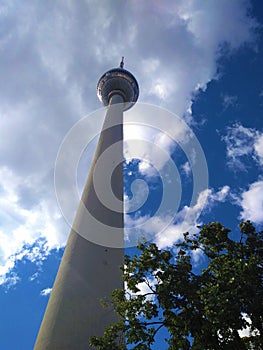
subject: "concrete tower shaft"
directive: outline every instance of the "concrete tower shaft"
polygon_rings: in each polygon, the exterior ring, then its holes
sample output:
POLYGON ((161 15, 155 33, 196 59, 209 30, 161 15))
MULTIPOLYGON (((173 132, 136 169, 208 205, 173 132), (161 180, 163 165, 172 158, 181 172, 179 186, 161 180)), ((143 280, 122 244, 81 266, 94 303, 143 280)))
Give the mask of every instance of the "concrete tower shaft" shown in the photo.
MULTIPOLYGON (((138 85, 134 77, 122 67, 111 70, 103 75, 98 84, 98 95, 101 100, 108 108, 103 126, 93 161, 76 216, 66 247, 39 332, 35 345, 34 350, 89 350, 89 338, 94 335, 102 335, 106 327, 117 321, 118 317, 111 308, 102 308, 101 300, 109 297, 114 289, 123 287, 122 274, 120 268, 123 263, 124 254, 123 185, 123 172, 122 168, 123 154, 123 110, 131 108, 138 98, 138 85), (104 151, 111 149, 112 144, 118 145, 108 155, 114 168, 111 178, 112 191, 119 200, 118 207, 113 210, 101 203, 96 193, 93 176, 96 165, 104 151), (89 235, 99 234, 107 236, 113 227, 120 229, 121 234, 116 237, 113 246, 95 244, 88 240, 89 235), (96 220, 91 223, 87 218, 86 209, 96 220), (133 77, 132 84, 125 78, 129 75, 133 77), (120 72, 120 76, 116 76, 116 72, 120 72), (105 227, 103 233, 101 227, 105 227)), ((103 172, 99 176, 99 184, 109 183, 103 172)))

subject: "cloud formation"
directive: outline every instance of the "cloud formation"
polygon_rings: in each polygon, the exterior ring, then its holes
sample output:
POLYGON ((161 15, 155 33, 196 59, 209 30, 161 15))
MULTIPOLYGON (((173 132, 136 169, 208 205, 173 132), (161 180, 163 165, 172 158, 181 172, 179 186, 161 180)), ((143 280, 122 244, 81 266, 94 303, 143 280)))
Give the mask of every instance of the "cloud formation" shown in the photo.
POLYGON ((240 205, 242 208, 241 214, 241 218, 245 220, 250 220, 255 223, 258 224, 262 224, 263 222, 263 181, 261 180, 260 180, 250 184, 249 189, 244 191, 241 195, 240 205))
POLYGON ((53 288, 46 288, 42 290, 41 289, 40 295, 43 296, 47 296, 51 293, 52 289, 53 288))
MULTIPOLYGON (((149 216, 138 216, 134 218, 132 217, 126 216, 126 226, 133 229, 131 230, 133 237, 127 237, 127 239, 133 239, 135 243, 143 237, 147 239, 152 240, 157 244, 159 248, 164 248, 171 247, 183 238, 183 233, 188 232, 193 234, 198 232, 198 228, 202 223, 200 216, 203 211, 210 211, 216 202, 225 202, 229 194, 230 190, 229 186, 225 186, 216 192, 212 189, 207 189, 200 193, 196 204, 192 206, 185 206, 172 217, 170 216, 154 216, 152 220, 149 220, 149 216)), ((198 260, 197 255, 194 260, 198 260)))
POLYGON ((247 171, 247 160, 253 160, 259 165, 263 165, 263 132, 260 131, 254 128, 249 128, 245 127, 239 123, 235 123, 235 124, 227 128, 227 132, 225 136, 222 137, 222 139, 226 144, 226 149, 228 164, 233 170, 240 171, 238 170, 247 171))
POLYGON ((50 250, 60 248, 65 242, 67 236, 63 228, 64 224, 60 213, 51 198, 40 196, 38 190, 38 185, 33 176, 26 180, 22 177, 14 173, 5 166, 0 169, 0 179, 1 183, 0 188, 0 252, 0 284, 10 281, 10 277, 9 273, 15 265, 16 261, 26 258, 33 262, 40 261, 45 258, 50 250))

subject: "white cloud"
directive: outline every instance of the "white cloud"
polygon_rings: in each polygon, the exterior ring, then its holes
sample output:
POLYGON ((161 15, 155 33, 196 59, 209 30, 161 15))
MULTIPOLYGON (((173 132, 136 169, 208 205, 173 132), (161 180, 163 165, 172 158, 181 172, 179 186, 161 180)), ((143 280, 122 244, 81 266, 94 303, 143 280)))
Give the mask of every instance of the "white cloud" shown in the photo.
POLYGON ((39 272, 36 272, 29 277, 29 281, 31 281, 31 282, 37 279, 39 275, 39 272))
POLYGON ((227 151, 228 165, 236 170, 246 170, 246 161, 253 159, 255 160, 257 164, 263 164, 263 133, 255 128, 247 128, 243 126, 239 123, 237 123, 232 126, 227 128, 227 134, 221 139, 226 143, 227 151))
POLYGON ((187 177, 188 176, 191 174, 191 169, 190 164, 188 161, 186 162, 181 166, 183 167, 181 167, 187 177))
POLYGON ((136 12, 138 18, 144 18, 143 22, 138 24, 138 33, 145 33, 144 37, 138 37, 139 43, 144 43, 146 55, 151 57, 144 59, 143 67, 150 65, 152 74, 151 80, 144 73, 143 80, 147 79, 143 92, 146 90, 158 98, 165 100, 166 107, 169 99, 175 110, 179 115, 184 113, 194 91, 199 88, 205 88, 208 81, 216 76, 216 58, 219 54, 221 45, 228 44, 230 50, 237 48, 245 42, 250 42, 252 38, 251 31, 255 25, 252 19, 247 17, 245 6, 241 7, 239 1, 226 2, 228 1, 216 2, 203 1, 200 5, 200 1, 178 1, 172 4, 165 0, 162 5, 156 4, 149 10, 144 2, 136 12), (152 13, 149 17, 152 23, 148 23, 145 17, 146 9, 152 13), (154 56, 155 65, 152 64, 154 56), (225 24, 223 29, 221 23, 225 24), (189 75, 189 66, 191 71, 189 75))
POLYGON ((223 202, 225 201, 230 191, 230 187, 226 185, 222 187, 219 191, 215 193, 211 193, 209 197, 210 197, 212 201, 216 201, 223 202))
POLYGON ((258 135, 255 141, 254 147, 257 158, 261 165, 263 165, 263 132, 262 134, 258 134, 258 135))
POLYGON ((200 264, 201 260, 202 262, 204 258, 204 254, 203 251, 199 248, 196 249, 192 251, 191 252, 191 256, 194 264, 196 265, 200 264))
POLYGON ((191 207, 185 206, 182 210, 177 213, 175 217, 174 224, 171 225, 166 229, 163 232, 157 233, 155 240, 159 247, 162 248, 169 247, 182 238, 184 232, 189 232, 192 234, 198 232, 198 227, 201 223, 199 218, 203 210, 204 211, 210 210, 215 202, 224 202, 229 194, 230 189, 228 186, 224 186, 222 189, 215 193, 212 189, 208 189, 204 191, 199 195, 197 203, 191 207))
POLYGON ((4 285, 5 289, 6 290, 7 290, 12 287, 16 285, 20 280, 20 278, 16 273, 12 272, 7 275, 0 275, 0 285, 4 285))
POLYGON ((226 0, 218 2, 203 1, 201 5, 198 0, 188 2, 186 1, 181 4, 179 11, 181 18, 185 20, 188 30, 194 35, 196 42, 207 42, 208 46, 212 45, 216 41, 215 39, 228 43, 235 48, 244 42, 250 39, 250 35, 249 28, 241 23, 243 19, 247 25, 250 21, 249 18, 245 16, 244 10, 238 1, 233 1, 230 3, 226 0), (234 21, 228 20, 227 10, 231 15, 234 21), (222 29, 222 19, 225 15, 227 19, 224 23, 224 27, 222 29), (204 25, 204 23, 208 24, 213 22, 213 26, 204 25))
POLYGON ((207 166, 203 150, 199 142, 191 128, 187 125, 185 121, 166 109, 153 105, 140 103, 135 105, 131 111, 126 114, 124 128, 124 137, 126 141, 124 145, 124 156, 127 163, 134 159, 140 160, 138 167, 139 172, 144 176, 148 178, 159 176, 162 179, 164 187, 173 187, 166 184, 172 181, 177 188, 177 193, 180 193, 180 173, 179 171, 181 166, 179 158, 179 154, 183 152, 188 162, 196 182, 203 185, 199 192, 207 187, 207 180, 207 166))
POLYGON ((260 181, 255 182, 250 185, 248 190, 244 191, 241 196, 240 205, 242 208, 241 214, 241 218, 245 220, 250 220, 255 223, 259 223, 257 224, 263 223, 263 180, 258 180, 260 181))
POLYGON ((25 257, 31 261, 35 262, 45 258, 50 249, 58 248, 65 243, 66 235, 60 234, 57 231, 62 228, 60 215, 57 209, 53 207, 53 203, 43 198, 39 202, 37 201, 38 189, 34 180, 27 180, 15 174, 8 168, 4 167, 0 169, 0 190, 1 194, 0 201, 0 217, 1 221, 0 228, 0 275, 1 277, 0 284, 7 282, 9 278, 8 274, 15 265, 16 261, 23 259, 25 257))
POLYGON ((40 293, 41 296, 47 296, 51 293, 52 289, 53 288, 47 288, 43 289, 40 293))
MULTIPOLYGON (((229 186, 225 186, 216 192, 212 189, 208 189, 200 193, 196 204, 192 206, 186 206, 175 214, 174 217, 170 216, 155 216, 151 218, 148 216, 141 216, 134 218, 127 216, 126 219, 126 227, 132 228, 131 232, 133 236, 132 239, 136 242, 144 237, 155 241, 159 248, 172 247, 174 243, 180 241, 183 237, 183 233, 188 232, 192 234, 198 232, 197 226, 201 225, 200 216, 203 211, 210 211, 215 202, 225 202, 230 191, 229 186)), ((198 254, 201 252, 196 252, 196 256, 193 257, 196 262, 199 259, 198 254)))
POLYGON ((152 164, 144 160, 143 160, 139 162, 138 169, 140 173, 148 177, 153 177, 158 175, 158 174, 156 170, 152 164))
POLYGON ((140 159, 139 170, 144 176, 156 176, 157 172, 162 169, 169 160, 171 152, 174 150, 175 145, 174 141, 182 142, 185 137, 186 141, 189 137, 189 133, 187 128, 183 121, 177 120, 174 117, 174 123, 169 125, 169 135, 167 132, 167 125, 165 125, 165 119, 171 119, 171 114, 160 108, 142 104, 140 105, 136 105, 131 113, 127 114, 124 127, 124 137, 126 141, 124 145, 124 154, 126 161, 133 159, 140 159), (155 121, 152 117, 154 113, 155 121))

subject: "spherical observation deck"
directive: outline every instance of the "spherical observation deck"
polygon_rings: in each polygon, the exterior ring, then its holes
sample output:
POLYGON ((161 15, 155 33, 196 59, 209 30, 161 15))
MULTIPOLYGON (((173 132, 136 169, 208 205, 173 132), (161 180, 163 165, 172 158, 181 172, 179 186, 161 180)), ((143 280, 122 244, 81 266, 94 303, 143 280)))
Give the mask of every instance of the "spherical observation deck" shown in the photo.
POLYGON ((123 59, 119 68, 115 68, 110 70, 103 74, 98 83, 97 88, 97 95, 99 99, 104 106, 108 106, 111 98, 114 94, 118 94, 122 96, 124 101, 124 111, 130 109, 137 100, 139 95, 139 87, 137 82, 134 76, 128 71, 123 68, 123 59))

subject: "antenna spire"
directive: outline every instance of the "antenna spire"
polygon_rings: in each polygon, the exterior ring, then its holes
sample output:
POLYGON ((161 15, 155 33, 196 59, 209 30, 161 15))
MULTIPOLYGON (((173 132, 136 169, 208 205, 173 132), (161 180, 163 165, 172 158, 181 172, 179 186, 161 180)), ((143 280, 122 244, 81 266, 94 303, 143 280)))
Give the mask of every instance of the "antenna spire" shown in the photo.
POLYGON ((120 68, 123 68, 124 66, 124 56, 122 56, 122 59, 120 63, 120 68))

